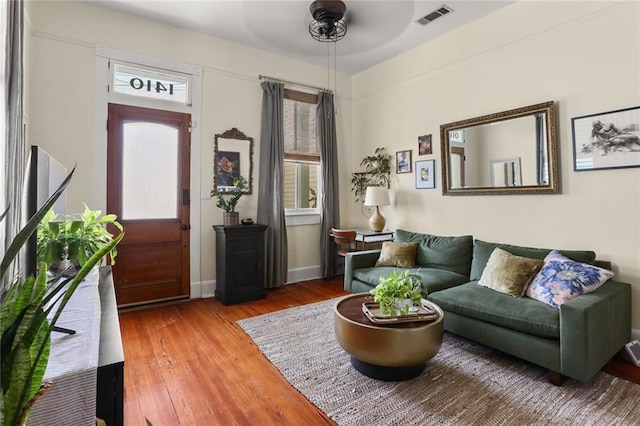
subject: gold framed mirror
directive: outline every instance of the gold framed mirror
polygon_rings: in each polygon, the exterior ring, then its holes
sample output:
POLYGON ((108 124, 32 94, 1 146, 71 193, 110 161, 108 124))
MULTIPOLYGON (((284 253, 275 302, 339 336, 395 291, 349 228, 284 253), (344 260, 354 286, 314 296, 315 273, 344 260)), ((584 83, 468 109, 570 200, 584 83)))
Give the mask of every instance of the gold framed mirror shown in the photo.
POLYGON ((559 192, 559 176, 557 167, 556 116, 555 105, 553 101, 543 103, 473 118, 441 125, 442 187, 443 195, 497 195, 520 194, 555 194, 559 192))
POLYGON ((244 192, 249 195, 252 194, 253 180, 253 138, 249 137, 235 127, 220 134, 216 134, 214 144, 214 183, 213 187, 222 193, 234 191, 233 179, 239 176, 243 176, 248 181, 248 189, 244 192))

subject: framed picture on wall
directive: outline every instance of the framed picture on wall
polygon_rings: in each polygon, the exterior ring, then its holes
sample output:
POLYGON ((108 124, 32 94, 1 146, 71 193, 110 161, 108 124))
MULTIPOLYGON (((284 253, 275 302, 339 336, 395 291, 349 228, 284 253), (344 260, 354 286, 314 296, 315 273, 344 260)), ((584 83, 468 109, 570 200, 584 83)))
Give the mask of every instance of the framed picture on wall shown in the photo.
POLYGON ((579 171, 636 167, 640 167, 640 106, 635 107, 572 118, 573 149, 574 163, 574 171, 579 171))
POLYGON ((423 160, 421 161, 416 161, 415 166, 416 189, 431 189, 435 188, 435 160, 423 160))
POLYGON ((430 133, 429 135, 419 136, 418 139, 418 154, 421 155, 425 155, 432 154, 432 136, 430 133))
POLYGON ((396 174, 411 173, 412 171, 412 159, 411 150, 405 150, 403 151, 398 151, 396 154, 396 174))

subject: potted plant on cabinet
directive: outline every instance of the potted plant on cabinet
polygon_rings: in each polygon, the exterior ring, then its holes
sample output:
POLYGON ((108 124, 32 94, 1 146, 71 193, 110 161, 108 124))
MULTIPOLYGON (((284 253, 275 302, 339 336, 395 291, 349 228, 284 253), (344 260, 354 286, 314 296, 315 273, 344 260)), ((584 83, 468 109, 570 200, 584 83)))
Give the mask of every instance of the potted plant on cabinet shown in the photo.
POLYGON ((422 297, 422 285, 420 277, 416 275, 409 274, 409 269, 399 274, 395 270, 390 273, 389 277, 381 277, 378 285, 369 292, 373 295, 374 302, 378 303, 382 314, 391 316, 406 315, 412 310, 411 307, 419 305, 422 297))
POLYGON ((223 226, 233 226, 239 224, 239 214, 234 210, 241 196, 245 193, 248 188, 248 181, 242 176, 238 176, 233 179, 233 183, 234 189, 228 192, 220 192, 217 188, 211 191, 211 196, 216 197, 217 199, 216 206, 224 210, 223 217, 223 226), (230 197, 227 199, 224 197, 230 197))

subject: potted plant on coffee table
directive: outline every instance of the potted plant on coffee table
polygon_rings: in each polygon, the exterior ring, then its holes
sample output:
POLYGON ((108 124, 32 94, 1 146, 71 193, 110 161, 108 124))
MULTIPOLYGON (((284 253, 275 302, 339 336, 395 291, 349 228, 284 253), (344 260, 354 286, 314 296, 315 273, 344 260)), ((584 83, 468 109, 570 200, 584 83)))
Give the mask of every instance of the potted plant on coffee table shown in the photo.
POLYGON ((248 188, 248 181, 242 176, 238 176, 233 179, 233 183, 234 189, 227 192, 221 192, 216 188, 211 191, 211 197, 217 197, 216 205, 224 210, 223 219, 223 225, 228 226, 239 225, 239 216, 238 212, 235 212, 235 208, 239 200, 248 188), (224 197, 229 197, 228 199, 224 197))
POLYGON ((391 316, 408 315, 411 310, 411 307, 419 305, 422 297, 422 284, 419 276, 410 274, 408 269, 398 274, 395 270, 390 273, 389 277, 381 277, 378 285, 369 292, 373 295, 374 302, 378 303, 382 314, 391 316))

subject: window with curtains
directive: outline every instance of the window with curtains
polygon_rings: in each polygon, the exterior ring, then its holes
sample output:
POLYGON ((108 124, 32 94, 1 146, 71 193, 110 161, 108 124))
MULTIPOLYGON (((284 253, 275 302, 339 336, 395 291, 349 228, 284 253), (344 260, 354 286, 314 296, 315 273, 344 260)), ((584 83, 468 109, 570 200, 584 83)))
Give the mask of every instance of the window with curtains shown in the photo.
POLYGON ((284 162, 284 193, 285 209, 288 215, 309 213, 314 214, 319 213, 320 169, 320 149, 316 131, 316 108, 318 100, 317 95, 285 89, 283 110, 285 155, 284 162))

